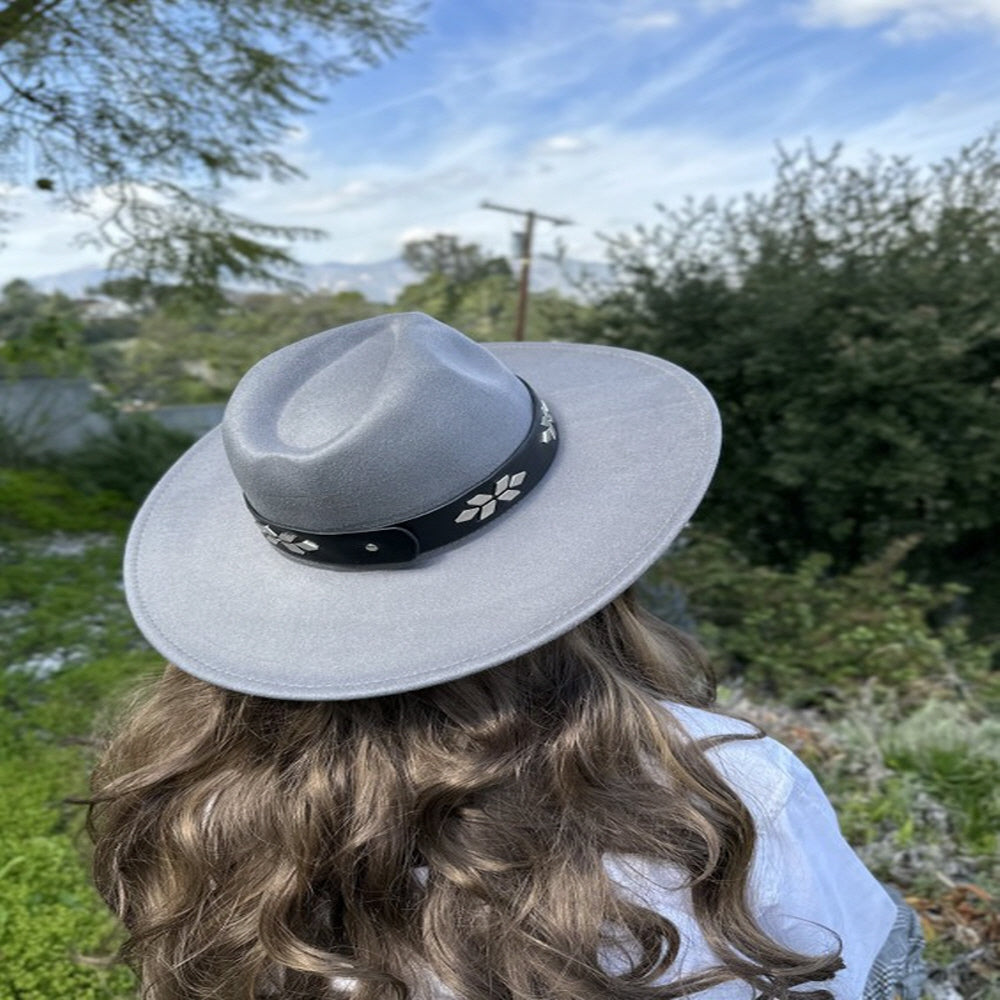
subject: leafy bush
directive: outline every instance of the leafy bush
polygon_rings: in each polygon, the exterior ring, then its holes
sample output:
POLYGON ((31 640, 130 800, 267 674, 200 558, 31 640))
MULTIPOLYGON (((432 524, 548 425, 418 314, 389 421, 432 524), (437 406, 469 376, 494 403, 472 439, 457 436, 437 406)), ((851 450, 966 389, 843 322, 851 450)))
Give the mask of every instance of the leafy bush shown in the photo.
POLYGON ((112 491, 137 504, 141 502, 166 469, 190 446, 194 439, 191 435, 165 427, 146 414, 116 414, 112 418, 110 432, 106 435, 92 438, 79 449, 59 463, 65 473, 71 476, 83 489, 112 491))
POLYGON ((16 377, 28 374, 65 375, 86 372, 89 362, 80 337, 83 324, 79 307, 60 291, 46 296, 23 280, 17 279, 0 288, 0 377, 16 377))
POLYGON ((863 682, 871 682, 882 698, 897 701, 901 709, 936 692, 961 690, 972 679, 981 680, 989 697, 1000 697, 1000 686, 989 684, 988 673, 994 649, 989 643, 972 641, 960 618, 933 625, 931 613, 952 607, 964 589, 953 584, 934 588, 910 581, 898 567, 913 542, 903 541, 891 546, 882 557, 840 575, 833 575, 829 557, 812 554, 790 571, 752 564, 726 541, 704 534, 694 535, 650 574, 653 582, 666 579, 685 590, 689 610, 724 675, 740 678, 749 688, 798 706, 843 701, 863 682))
POLYGON ((1000 358, 1000 129, 927 170, 903 160, 873 157, 861 167, 848 164, 837 150, 825 157, 809 147, 781 155, 772 191, 726 203, 688 204, 609 242, 616 287, 596 300, 592 320, 566 336, 652 352, 682 364, 702 378, 719 401, 727 445, 700 523, 732 540, 755 561, 790 567, 817 550, 830 553, 838 572, 875 557, 896 538, 918 533, 926 540, 914 557, 930 580, 964 579, 969 562, 988 565, 996 588, 1000 526, 1000 397, 995 384, 1000 358))

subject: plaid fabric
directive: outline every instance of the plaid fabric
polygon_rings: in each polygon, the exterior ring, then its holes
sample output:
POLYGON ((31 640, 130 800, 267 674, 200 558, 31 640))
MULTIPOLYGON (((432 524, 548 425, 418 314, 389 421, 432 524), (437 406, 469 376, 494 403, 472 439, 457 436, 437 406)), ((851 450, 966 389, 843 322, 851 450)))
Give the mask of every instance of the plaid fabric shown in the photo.
POLYGON ((920 1000, 927 977, 927 972, 922 956, 924 941, 918 917, 893 888, 885 887, 897 905, 896 920, 883 946, 874 962, 866 983, 862 1000, 920 1000))

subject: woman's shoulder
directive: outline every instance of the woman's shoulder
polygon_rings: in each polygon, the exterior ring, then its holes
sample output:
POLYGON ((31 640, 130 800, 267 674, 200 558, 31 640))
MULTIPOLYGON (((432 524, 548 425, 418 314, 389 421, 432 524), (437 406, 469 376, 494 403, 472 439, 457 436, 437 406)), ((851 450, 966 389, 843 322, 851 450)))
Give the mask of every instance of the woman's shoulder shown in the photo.
POLYGON ((774 816, 783 809, 796 786, 811 786, 814 780, 810 771, 788 748, 750 723, 718 712, 672 702, 663 702, 662 706, 691 739, 702 743, 709 758, 718 771, 741 797, 757 819, 774 816))

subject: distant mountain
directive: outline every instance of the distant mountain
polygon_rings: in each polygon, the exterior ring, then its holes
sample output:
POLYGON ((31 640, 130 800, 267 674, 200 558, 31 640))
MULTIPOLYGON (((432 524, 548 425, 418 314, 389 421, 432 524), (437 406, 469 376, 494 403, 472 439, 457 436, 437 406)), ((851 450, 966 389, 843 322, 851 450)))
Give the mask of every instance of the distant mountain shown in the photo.
POLYGON ((48 294, 58 291, 72 298, 80 298, 86 296, 86 290, 99 284, 105 279, 107 273, 104 269, 97 267, 87 267, 31 279, 30 283, 41 292, 48 294))
POLYGON ((305 266, 300 280, 311 290, 332 292, 355 291, 362 293, 370 302, 391 303, 405 286, 419 280, 418 276, 400 257, 371 263, 357 264, 334 262, 305 266))
MULTIPOLYGON (((418 276, 400 257, 371 263, 357 264, 337 262, 304 266, 300 280, 309 290, 337 292, 358 291, 372 302, 391 303, 406 285, 419 280, 418 276)), ((606 281, 609 275, 607 264, 569 260, 559 263, 551 259, 541 257, 532 260, 531 287, 535 292, 553 289, 572 298, 580 295, 575 285, 585 273, 598 282, 606 281)), ((73 298, 83 297, 88 289, 96 286, 106 278, 106 272, 100 268, 88 267, 31 279, 31 285, 48 294, 58 290, 73 298)), ((248 286, 240 291, 257 290, 248 286)))

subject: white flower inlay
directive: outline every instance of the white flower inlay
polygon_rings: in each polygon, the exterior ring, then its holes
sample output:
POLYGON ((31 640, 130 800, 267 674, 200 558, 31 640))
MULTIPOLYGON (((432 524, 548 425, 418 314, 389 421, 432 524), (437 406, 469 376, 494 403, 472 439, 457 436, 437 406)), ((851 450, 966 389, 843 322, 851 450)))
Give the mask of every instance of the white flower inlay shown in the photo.
POLYGON ((296 554, 300 554, 317 550, 319 546, 315 542, 289 531, 276 532, 270 525, 257 524, 263 535, 271 544, 296 554))
POLYGON ((542 427, 541 442, 546 445, 557 438, 557 433, 553 418, 550 411, 545 402, 540 400, 540 406, 542 414, 540 422, 542 427))
POLYGON ((491 516, 496 510, 499 502, 510 502, 520 495, 521 490, 514 488, 521 485, 526 477, 526 472, 522 471, 511 475, 505 475, 496 481, 492 494, 480 493, 464 501, 469 505, 455 519, 455 523, 462 523, 477 518, 484 520, 491 516))

